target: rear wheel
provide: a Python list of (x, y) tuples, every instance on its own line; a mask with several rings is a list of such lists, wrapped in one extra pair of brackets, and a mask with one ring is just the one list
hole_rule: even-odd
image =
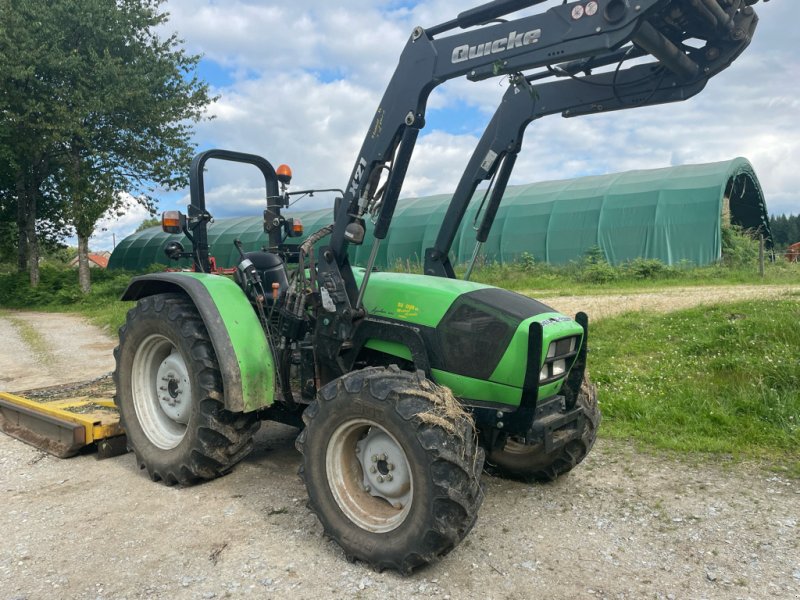
[(114, 353), (117, 365), (114, 376), (116, 387), (115, 400), (130, 448), (134, 451), (138, 464), (155, 481), (163, 481), (168, 485), (193, 483), (198, 480), (212, 479), (226, 473), (252, 449), (252, 435), (260, 424), (254, 416), (230, 412), (224, 409), (221, 374), (209, 335), (197, 310), (187, 297), (177, 294), (159, 294), (142, 299), (128, 313), (125, 325), (120, 328), (120, 342)]
[(594, 445), (601, 416), (597, 402), (597, 388), (585, 376), (575, 403), (584, 410), (584, 423), (580, 438), (569, 442), (563, 447), (549, 454), (545, 453), (543, 444), (526, 445), (523, 438), (509, 437), (503, 447), (494, 450), (488, 455), (486, 463), (487, 472), (498, 476), (529, 481), (551, 481), (571, 470), (584, 459)]
[(296, 443), (303, 455), (302, 475), (308, 490), (310, 505), (320, 520), (327, 535), (340, 545), (349, 559), (360, 559), (379, 569), (390, 568), (405, 572), (434, 561), (454, 548), (474, 525), (483, 496), (479, 480), (483, 462), (483, 452), (477, 444), (473, 424), (449, 392), (427, 380), (422, 373), (408, 373), (393, 366), (388, 368), (372, 367), (349, 373), (325, 386), (303, 415), (307, 425)]

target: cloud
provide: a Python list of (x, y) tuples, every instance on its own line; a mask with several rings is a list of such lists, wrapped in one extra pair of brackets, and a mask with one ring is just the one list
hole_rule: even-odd
[[(345, 186), (371, 119), (413, 25), (429, 26), (449, 19), (469, 7), (450, 1), (414, 2), (347, 0), (331, 3), (303, 0), (286, 3), (246, 1), (171, 0), (164, 6), (173, 15), (166, 28), (178, 31), (189, 51), (203, 53), (207, 62), (228, 71), (230, 78), (215, 85), (220, 99), (209, 111), (215, 118), (198, 126), (195, 139), (201, 148), (222, 147), (261, 154), (275, 164), (289, 162), (295, 173), (293, 189)], [(551, 116), (530, 125), (511, 183), (516, 183), (728, 159), (741, 155), (749, 158), (757, 170), (771, 213), (800, 212), (796, 190), (800, 188), (800, 127), (797, 116), (800, 105), (800, 63), (796, 59), (791, 3), (757, 4), (761, 22), (750, 47), (730, 68), (711, 80), (705, 90), (687, 102), (571, 119)], [(503, 94), (502, 81), (492, 80), (476, 84), (461, 78), (438, 87), (430, 98), (428, 119), (414, 154), (402, 196), (415, 196), (452, 191), (484, 127)], [(254, 170), (222, 163), (208, 163), (208, 203), (215, 216), (257, 214), (263, 206), (263, 186)], [(298, 208), (308, 209), (331, 205), (332, 196), (301, 200)], [(162, 202), (162, 209), (174, 205), (172, 196)]]
[[(134, 198), (129, 195), (125, 194), (126, 209), (122, 211), (110, 211), (96, 223), (95, 229), (89, 240), (89, 246), (91, 251), (108, 250), (113, 250), (114, 246), (127, 236), (133, 233), (143, 221), (152, 217), (146, 209), (136, 202)], [(77, 238), (71, 237), (64, 240), (68, 245), (77, 246)]]

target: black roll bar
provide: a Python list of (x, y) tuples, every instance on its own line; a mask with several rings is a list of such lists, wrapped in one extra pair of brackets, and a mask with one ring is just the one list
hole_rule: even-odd
[[(254, 165), (260, 170), (264, 178), (266, 186), (266, 197), (268, 210), (275, 209), (279, 212), (281, 205), (279, 193), (279, 182), (275, 169), (266, 159), (257, 155), (221, 149), (211, 149), (198, 154), (193, 159), (190, 168), (190, 204), (188, 210), (188, 227), (191, 231), (193, 239), (193, 258), (195, 270), (199, 272), (209, 272), (211, 268), (209, 257), (209, 249), (207, 231), (207, 224), (211, 217), (206, 208), (203, 171), (206, 162), (211, 159), (215, 159)], [(280, 228), (274, 228), (269, 233), (270, 247), (277, 247), (280, 243)]]

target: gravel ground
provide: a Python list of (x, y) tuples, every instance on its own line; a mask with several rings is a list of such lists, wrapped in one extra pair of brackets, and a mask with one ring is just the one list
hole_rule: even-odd
[[(409, 577), (375, 572), (359, 564), (348, 564), (337, 546), (323, 538), (320, 525), (306, 507), (304, 487), (296, 474), (301, 459), (293, 446), (294, 430), (273, 424), (261, 429), (254, 452), (227, 477), (191, 488), (170, 488), (150, 482), (128, 455), (98, 462), (92, 454), (61, 461), (5, 436), (0, 436), (0, 529), (0, 598), (380, 598), (637, 598), (674, 599), (800, 598), (800, 482), (771, 472), (768, 465), (643, 452), (627, 445), (601, 440), (583, 464), (551, 485), (529, 485), (485, 476), (486, 497), (477, 525), (462, 544), (440, 562)], [(0, 317), (0, 387), (16, 390), (101, 376), (114, 366), (109, 354), (115, 342), (105, 333), (70, 315), (16, 313)], [(36, 328), (48, 344), (29, 347), (20, 319)], [(714, 289), (730, 300), (739, 288)], [(545, 300), (565, 311), (566, 297)], [(601, 297), (617, 308), (619, 296)], [(709, 297), (704, 289), (697, 300)]]
[(768, 473), (761, 465), (679, 460), (668, 456), (644, 454), (624, 445), (600, 442), (584, 463), (567, 476), (547, 485), (528, 485), (484, 476), (486, 498), (478, 523), (463, 543), (440, 562), (406, 578), (347, 563), (338, 547), (323, 538), (321, 527), (305, 505), (305, 491), (296, 474), (300, 459), (291, 442), (293, 431), (273, 426), (260, 433), (256, 450), (226, 478), (182, 490), (151, 483), (135, 466), (130, 454), (99, 462), (91, 455), (61, 461), (6, 437), (0, 437), (0, 488), (3, 498), (0, 574), (2, 598), (403, 598), (712, 598), (800, 598), (800, 483)]
[(522, 292), (530, 295), (566, 314), (573, 315), (579, 311), (584, 311), (594, 320), (630, 311), (643, 310), (659, 312), (666, 312), (684, 309), (694, 306), (753, 299), (797, 297), (800, 293), (800, 285), (766, 285), (760, 286), (738, 285), (730, 286), (676, 287), (652, 292), (632, 292), (628, 294), (615, 294), (592, 296), (563, 296), (541, 297), (526, 291)]

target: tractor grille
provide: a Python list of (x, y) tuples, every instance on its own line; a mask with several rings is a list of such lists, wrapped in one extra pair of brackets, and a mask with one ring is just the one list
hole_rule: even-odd
[(454, 303), (437, 328), (438, 345), (441, 353), (440, 357), (445, 369), (450, 372), (478, 379), (488, 379), (501, 359), (520, 323), (531, 316), (552, 311), (552, 309), (530, 298), (501, 289), (487, 288), (464, 294)]

